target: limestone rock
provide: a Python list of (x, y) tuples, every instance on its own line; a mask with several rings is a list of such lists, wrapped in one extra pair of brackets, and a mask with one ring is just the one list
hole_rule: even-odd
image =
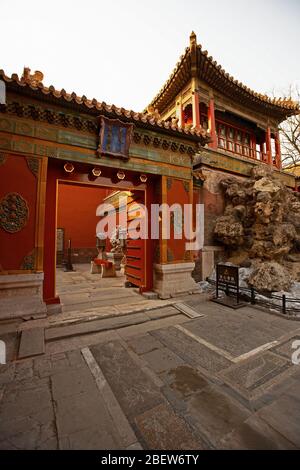
[(261, 191), (270, 193), (274, 193), (278, 192), (281, 188), (281, 185), (274, 181), (270, 178), (266, 177), (262, 177), (264, 178), (259, 179), (255, 182), (253, 187), (257, 192)]
[[(215, 238), (226, 245), (226, 251), (230, 260), (235, 259), (239, 260), (239, 264), (248, 259), (254, 261), (259, 265), (256, 270), (257, 274), (256, 287), (260, 286), (267, 291), (266, 281), (260, 281), (262, 272), (265, 279), (269, 278), (271, 290), (277, 290), (280, 276), (287, 275), (286, 284), (281, 278), (280, 282), (284, 286), (290, 283), (291, 278), (298, 281), (299, 275), (299, 269), (292, 266), (295, 255), (300, 254), (300, 194), (289, 189), (281, 182), (267, 165), (260, 165), (253, 169), (250, 178), (242, 180), (234, 177), (224, 179), (220, 184), (225, 196), (225, 204), (224, 215), (217, 218), (215, 228)], [(275, 267), (267, 264), (263, 271), (262, 265), (275, 262)], [(282, 266), (282, 271), (278, 271), (278, 266)]]
[(256, 179), (254, 180), (260, 179), (264, 177), (268, 177), (272, 175), (272, 170), (269, 166), (263, 165), (260, 165), (256, 166), (252, 169), (251, 174), (252, 178)]
[(283, 290), (286, 291), (290, 288), (292, 280), (289, 271), (283, 266), (276, 262), (264, 262), (259, 265), (250, 275), (248, 280), (248, 284), (253, 287), (257, 290), (262, 292), (266, 291), (267, 292), (279, 291)]
[(218, 239), (222, 240), (223, 244), (234, 245), (242, 245), (244, 240), (243, 241), (243, 236), (244, 232), (242, 223), (237, 220), (232, 216), (226, 216), (226, 215), (218, 218), (215, 228), (215, 233)]
[(298, 283), (300, 280), (300, 261), (298, 257), (297, 259), (297, 255), (290, 255), (291, 257), (285, 264), (285, 266), (288, 270), (293, 280), (297, 281)]

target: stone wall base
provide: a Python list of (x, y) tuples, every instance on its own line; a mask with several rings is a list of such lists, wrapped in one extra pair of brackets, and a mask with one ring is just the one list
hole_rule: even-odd
[(196, 267), (193, 273), (193, 277), (197, 282), (201, 281), (206, 280), (206, 278), (210, 276), (214, 270), (217, 263), (223, 261), (224, 261), (224, 248), (219, 246), (204, 246), (199, 255), (196, 261)]
[(195, 262), (187, 262), (189, 263), (159, 264), (154, 264), (154, 286), (153, 290), (157, 293), (160, 298), (164, 299), (187, 293), (195, 293), (199, 291), (199, 288), (196, 283), (191, 274), (195, 266)]
[[(74, 247), (73, 249), (72, 247), (72, 255), (71, 260), (73, 264), (90, 263), (92, 259), (94, 259), (98, 254), (97, 248), (95, 247), (88, 247), (78, 248)], [(62, 267), (62, 261), (68, 259), (68, 253), (67, 249), (62, 253), (57, 253), (57, 257), (56, 262), (58, 267)]]
[(43, 301), (43, 285), (44, 273), (34, 273), (32, 274), (22, 274), (0, 275), (0, 320), (4, 319), (23, 318), (38, 318), (45, 317), (47, 311), (45, 303)]

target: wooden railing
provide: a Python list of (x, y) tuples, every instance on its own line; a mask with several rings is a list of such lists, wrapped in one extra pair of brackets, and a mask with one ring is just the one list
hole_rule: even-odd
[[(218, 135), (218, 148), (232, 153), (235, 155), (243, 156), (249, 158), (263, 162), (268, 164), (267, 154), (242, 143), (238, 143), (222, 137)], [(272, 160), (274, 165), (276, 166), (276, 160), (275, 156), (272, 156)]]

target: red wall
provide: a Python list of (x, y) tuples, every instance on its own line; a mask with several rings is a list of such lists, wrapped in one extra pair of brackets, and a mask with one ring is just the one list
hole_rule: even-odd
[(65, 249), (67, 246), (69, 237), (72, 239), (72, 248), (96, 247), (96, 227), (100, 217), (96, 217), (96, 210), (98, 206), (108, 194), (111, 190), (105, 188), (74, 184), (75, 185), (60, 183), (58, 187), (58, 199), (57, 222), (57, 228), (65, 228)]
[(5, 154), (6, 160), (0, 167), (0, 200), (9, 193), (14, 192), (19, 194), (26, 200), (29, 210), (29, 216), (26, 225), (19, 231), (15, 233), (9, 233), (0, 227), (0, 270), (9, 271), (20, 270), (24, 258), (34, 249), (35, 243), (36, 202), (37, 192), (37, 179), (28, 167), (27, 162), (25, 157)]
[[(184, 205), (189, 203), (189, 186), (186, 186), (184, 181), (172, 178), (170, 187), (168, 188), (167, 197), (167, 203), (171, 206), (174, 204), (180, 204), (182, 209), (183, 217), (184, 222)], [(184, 224), (182, 224), (182, 239), (176, 239), (174, 235), (174, 225), (171, 221), (170, 232), (170, 238), (167, 243), (168, 251), (168, 261), (172, 261), (172, 262), (184, 260), (186, 248), (186, 240), (184, 236)]]

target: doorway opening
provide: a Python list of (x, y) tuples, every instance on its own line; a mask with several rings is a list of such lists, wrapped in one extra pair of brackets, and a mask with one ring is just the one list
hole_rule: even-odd
[[(57, 180), (56, 246), (55, 281), (56, 293), (59, 297), (64, 311), (79, 309), (91, 310), (109, 306), (113, 314), (119, 305), (134, 304), (141, 298), (138, 293), (147, 288), (146, 269), (146, 240), (141, 238), (131, 239), (127, 230), (119, 236), (125, 216), (129, 224), (133, 220), (136, 226), (142, 217), (140, 206), (145, 204), (145, 190), (133, 189), (119, 189), (115, 187), (71, 181)], [(99, 214), (99, 207), (105, 206), (109, 209), (104, 212), (106, 235), (104, 239), (99, 232), (99, 222), (103, 219)], [(120, 206), (121, 199), (127, 203)]]

